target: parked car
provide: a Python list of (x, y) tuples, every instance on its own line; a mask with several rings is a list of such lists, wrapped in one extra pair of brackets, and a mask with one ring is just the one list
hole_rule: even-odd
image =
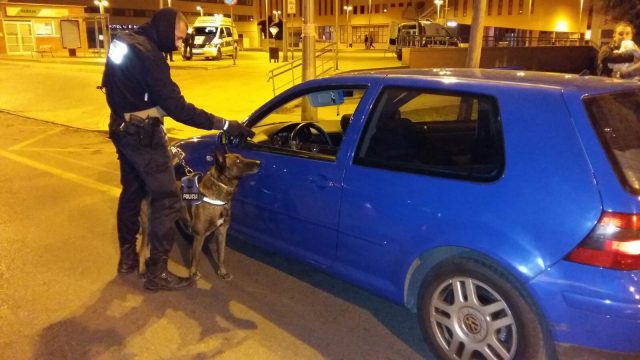
[[(640, 84), (636, 82), (574, 75), (503, 70), (453, 69), (410, 69), (353, 73), (312, 80), (296, 86), (269, 101), (244, 120), (257, 134), (252, 140), (226, 145), (228, 150), (262, 162), (259, 173), (243, 178), (233, 201), (232, 232), (247, 241), (310, 264), (417, 312), (417, 318), (430, 351), (441, 359), (520, 359), (581, 358), (590, 352), (611, 360), (640, 357), (640, 221)], [(187, 166), (202, 172), (211, 166), (218, 135), (207, 135), (175, 143), (184, 153)]]

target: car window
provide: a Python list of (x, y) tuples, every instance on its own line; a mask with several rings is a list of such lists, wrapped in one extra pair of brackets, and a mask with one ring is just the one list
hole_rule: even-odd
[(382, 92), (369, 118), (358, 145), (354, 162), (361, 165), (377, 167), (400, 171), (413, 172), (483, 181), (495, 180), (501, 174), (504, 164), (502, 133), (498, 108), (495, 100), (490, 97), (468, 94), (441, 94), (402, 88), (388, 88)]
[(591, 120), (599, 135), (601, 141), (624, 186), (632, 192), (638, 194), (640, 192), (640, 90), (587, 97), (584, 101)]
[(260, 146), (267, 151), (274, 151), (288, 154), (292, 156), (311, 156), (331, 160), (335, 160), (345, 132), (355, 111), (366, 89), (360, 88), (340, 87), (342, 88), (325, 88), (304, 93), (284, 103), (276, 109), (265, 116), (251, 128), (257, 133), (253, 140), (254, 144)]

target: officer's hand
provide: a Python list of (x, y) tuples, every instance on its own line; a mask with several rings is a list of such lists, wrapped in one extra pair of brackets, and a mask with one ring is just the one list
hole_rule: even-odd
[(234, 120), (225, 120), (223, 131), (227, 132), (231, 137), (237, 137), (252, 138), (255, 134), (250, 128), (246, 127), (239, 122)]

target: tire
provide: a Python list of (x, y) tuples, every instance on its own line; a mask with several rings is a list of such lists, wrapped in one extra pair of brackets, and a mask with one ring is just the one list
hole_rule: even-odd
[(494, 359), (553, 359), (553, 342), (548, 339), (543, 323), (530, 299), (520, 291), (514, 279), (498, 268), (484, 261), (470, 258), (457, 258), (440, 265), (426, 275), (421, 286), (418, 299), (418, 320), (424, 338), (431, 352), (441, 359), (460, 359), (469, 360)]
[(402, 59), (402, 51), (400, 50), (396, 50), (396, 57), (398, 61), (401, 61)]

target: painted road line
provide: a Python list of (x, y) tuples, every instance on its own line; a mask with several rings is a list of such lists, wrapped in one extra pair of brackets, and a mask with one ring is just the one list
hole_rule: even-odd
[(48, 137), (62, 130), (62, 128), (58, 128), (45, 133), (25, 141), (21, 143), (14, 145), (7, 150), (11, 151), (19, 149), (25, 146), (26, 145), (33, 143), (43, 138)]
[(113, 196), (117, 198), (120, 194), (120, 188), (101, 183), (94, 180), (71, 173), (62, 170), (21, 156), (12, 153), (5, 150), (0, 150), (0, 156), (23, 164), (31, 167), (77, 183), (89, 188), (95, 189)]
[[(47, 152), (47, 156), (54, 157), (86, 167), (114, 174), (119, 174), (119, 171), (104, 167), (95, 165), (85, 162), (77, 160), (51, 152), (50, 153), (50, 149), (41, 149)], [(21, 151), (32, 150), (31, 147), (27, 149), (21, 149)]]

